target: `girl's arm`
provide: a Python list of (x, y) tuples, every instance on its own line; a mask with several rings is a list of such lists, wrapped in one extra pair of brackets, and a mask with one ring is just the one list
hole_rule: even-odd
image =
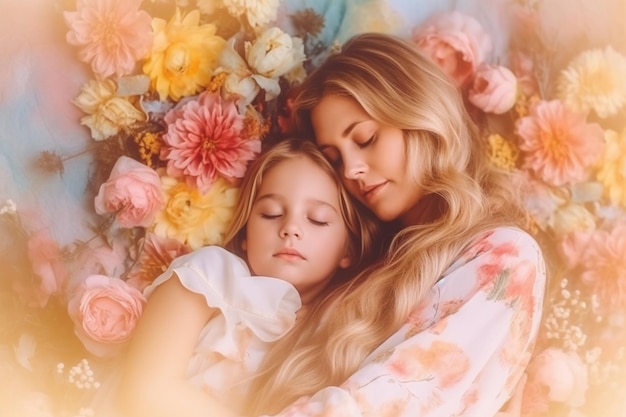
[(182, 285), (177, 276), (173, 276), (154, 290), (139, 322), (129, 347), (119, 393), (120, 405), (125, 415), (136, 417), (194, 417), (198, 416), (229, 417), (234, 415), (206, 393), (186, 381), (185, 374), (189, 361), (202, 328), (217, 311), (207, 305), (206, 301), (202, 295), (191, 292)]

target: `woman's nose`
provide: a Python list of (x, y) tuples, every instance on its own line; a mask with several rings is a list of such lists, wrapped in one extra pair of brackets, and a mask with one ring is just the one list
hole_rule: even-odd
[(367, 166), (363, 160), (355, 157), (349, 158), (344, 158), (344, 178), (351, 180), (355, 180), (367, 172)]

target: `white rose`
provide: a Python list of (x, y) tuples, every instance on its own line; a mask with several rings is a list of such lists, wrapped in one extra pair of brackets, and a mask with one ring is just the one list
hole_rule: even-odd
[(300, 38), (292, 37), (277, 27), (271, 27), (264, 32), (252, 43), (246, 42), (245, 47), (245, 55), (248, 63), (255, 73), (267, 78), (275, 79), (285, 74), (295, 67), (303, 62), (305, 58), (303, 42)]
[(252, 77), (252, 73), (244, 59), (236, 52), (234, 47), (235, 39), (231, 38), (228, 42), (221, 55), (219, 63), (221, 71), (227, 74), (223, 87), (226, 93), (226, 96), (236, 98), (238, 107), (240, 111), (253, 101), (256, 96), (260, 91), (260, 87)]

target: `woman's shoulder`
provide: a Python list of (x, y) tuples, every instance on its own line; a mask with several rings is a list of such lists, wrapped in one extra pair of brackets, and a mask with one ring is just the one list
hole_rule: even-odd
[(465, 249), (467, 251), (473, 248), (486, 249), (494, 249), (506, 247), (520, 251), (530, 250), (540, 252), (540, 248), (536, 239), (528, 232), (518, 227), (512, 226), (501, 226), (480, 233), (469, 242)]
[(541, 274), (544, 270), (544, 260), (541, 249), (537, 241), (529, 232), (517, 227), (501, 226), (479, 233), (470, 240), (461, 251), (459, 255), (447, 271), (446, 275), (459, 268), (464, 267), (480, 268), (480, 265), (493, 265), (497, 264), (503, 267), (507, 264), (515, 264), (521, 262), (534, 264)]

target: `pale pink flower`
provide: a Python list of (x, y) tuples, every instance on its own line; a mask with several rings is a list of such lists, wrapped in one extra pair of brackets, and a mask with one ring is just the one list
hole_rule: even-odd
[(500, 114), (507, 112), (514, 106), (517, 98), (517, 80), (514, 74), (507, 68), (503, 66), (482, 64), (477, 70), (474, 76), (471, 86), (468, 91), (468, 98), (470, 102), (478, 108), (487, 113)]
[(529, 115), (517, 120), (515, 128), (520, 141), (519, 148), (523, 153), (524, 161), (523, 168), (528, 169), (534, 173), (545, 182), (556, 186), (560, 186), (585, 179), (588, 170), (599, 158), (603, 150), (603, 130), (597, 123), (586, 123), (585, 114), (570, 110), (561, 102), (557, 100), (551, 101), (540, 101), (531, 107)]
[(588, 388), (588, 376), (586, 366), (580, 357), (574, 352), (565, 352), (560, 349), (551, 347), (544, 350), (534, 357), (527, 368), (528, 380), (528, 385), (540, 385), (548, 388), (548, 398), (550, 401), (563, 403), (568, 406), (575, 407), (581, 406), (585, 401), (585, 395)]
[(70, 11), (64, 12), (65, 20), (70, 29), (66, 36), (68, 43), (81, 47), (79, 53), (79, 58), (90, 65), (97, 76), (104, 78), (114, 75), (121, 76), (129, 74), (134, 70), (136, 62), (145, 56), (149, 49), (152, 42), (151, 16), (145, 11), (139, 9), (143, 0), (77, 0), (76, 11)]
[(492, 50), (492, 42), (490, 36), (484, 30), (478, 21), (472, 17), (462, 14), (457, 11), (438, 13), (427, 20), (421, 25), (413, 29), (411, 37), (413, 42), (439, 65), (461, 87), (474, 73), (477, 66), (484, 62), (487, 56)]
[(242, 133), (244, 117), (238, 113), (235, 101), (223, 100), (217, 95), (206, 91), (195, 100), (188, 101), (167, 113), (164, 120), (167, 124), (167, 131), (163, 138), (164, 144), (161, 150), (161, 158), (167, 161), (167, 174), (172, 177), (184, 179), (189, 186), (196, 187), (203, 193), (207, 192), (219, 177), (231, 180), (242, 177), (246, 170), (248, 162), (255, 158), (261, 150), (261, 141), (256, 137), (249, 138)]
[(153, 169), (127, 156), (121, 156), (115, 164), (108, 180), (100, 186), (98, 194), (95, 198), (95, 209), (98, 214), (115, 213), (116, 219), (122, 228), (130, 228), (138, 226), (147, 227), (153, 223), (157, 212), (164, 206), (164, 199), (161, 189), (160, 177)]
[(516, 77), (519, 90), (526, 96), (530, 96), (538, 92), (538, 88), (537, 80), (534, 73), (535, 69), (534, 66), (535, 64), (531, 57), (521, 52), (516, 52), (512, 54), (511, 61), (511, 69)]
[(85, 279), (72, 295), (68, 303), (68, 312), (74, 324), (75, 333), (89, 352), (99, 357), (115, 355), (131, 337), (136, 324), (142, 313), (146, 300), (140, 291), (126, 284), (123, 280), (102, 275), (92, 275)]
[(581, 265), (584, 270), (581, 276), (582, 281), (591, 288), (594, 294), (598, 295), (600, 306), (607, 311), (622, 309), (626, 306), (626, 224), (619, 224), (610, 231), (604, 230), (598, 230), (592, 235), (587, 247), (582, 256)]
[(542, 181), (536, 179), (526, 171), (522, 171), (520, 175), (517, 177), (520, 181), (520, 191), (525, 209), (540, 229), (545, 230), (554, 225), (556, 210), (567, 201), (568, 197), (565, 193), (559, 193), (560, 190), (549, 186)]
[(15, 290), (22, 295), (30, 306), (45, 307), (49, 300), (50, 296), (60, 293), (69, 275), (61, 250), (56, 242), (44, 228), (35, 232), (28, 238), (27, 247), (27, 252), (35, 278), (35, 281), (29, 284), (20, 280), (15, 283)]
[(557, 243), (557, 251), (565, 262), (566, 268), (573, 269), (577, 267), (586, 251), (593, 234), (593, 230), (574, 230), (561, 238)]
[(89, 245), (81, 245), (77, 250), (72, 253), (72, 264), (71, 281), (70, 286), (73, 288), (96, 271), (103, 275), (112, 276), (118, 276), (127, 269), (126, 261), (129, 253), (127, 238), (124, 234), (115, 234), (112, 236), (108, 236), (107, 241), (99, 240), (92, 241)]
[(153, 282), (156, 277), (163, 273), (174, 259), (190, 252), (190, 248), (176, 239), (159, 236), (153, 233), (148, 232), (141, 242), (141, 250), (134, 266), (126, 277), (126, 282), (130, 285), (142, 291)]

